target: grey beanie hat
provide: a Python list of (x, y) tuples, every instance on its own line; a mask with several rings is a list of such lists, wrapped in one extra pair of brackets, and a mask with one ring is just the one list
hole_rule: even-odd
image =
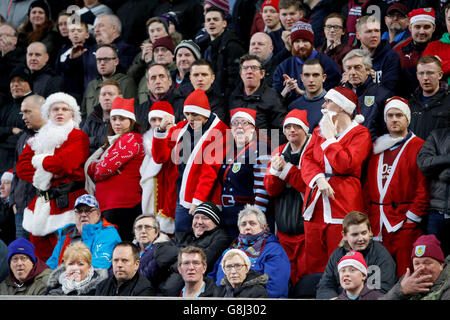
[(196, 59), (197, 60), (201, 58), (201, 54), (199, 46), (193, 41), (191, 40), (182, 40), (177, 46), (175, 49), (174, 54), (176, 56), (178, 50), (183, 47), (189, 49), (194, 55)]

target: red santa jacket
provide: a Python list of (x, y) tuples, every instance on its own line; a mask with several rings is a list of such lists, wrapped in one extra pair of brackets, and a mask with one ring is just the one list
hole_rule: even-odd
[(99, 203), (101, 211), (117, 208), (131, 208), (137, 205), (141, 202), (142, 194), (142, 190), (139, 182), (141, 177), (139, 170), (145, 154), (142, 137), (141, 133), (126, 133), (118, 138), (105, 153), (100, 161), (96, 161), (89, 164), (88, 171), (89, 176), (95, 181), (95, 196)]
[[(318, 214), (316, 207), (323, 209), (324, 223), (341, 224), (345, 215), (351, 211), (363, 209), (362, 189), (360, 181), (362, 165), (368, 157), (372, 149), (372, 144), (370, 134), (367, 128), (352, 121), (352, 124), (337, 138), (327, 140), (320, 135), (320, 126), (314, 130), (312, 138), (305, 151), (301, 163), (301, 172), (303, 179), (307, 185), (305, 194), (304, 209), (304, 218), (307, 222), (312, 218), (313, 214)], [(325, 177), (335, 193), (335, 199), (332, 200), (318, 192), (316, 182), (319, 177)], [(321, 205), (317, 206), (319, 201)]]
[(408, 218), (416, 222), (420, 222), (422, 217), (427, 211), (429, 196), (426, 179), (419, 169), (416, 162), (417, 155), (422, 146), (424, 141), (413, 134), (410, 138), (403, 143), (399, 152), (392, 165), (384, 186), (382, 183), (384, 152), (371, 155), (368, 166), (367, 178), (364, 187), (365, 208), (368, 215), (373, 233), (375, 237), (380, 237), (383, 225), (388, 232), (394, 232), (401, 228), (404, 221)]
[[(89, 138), (84, 132), (78, 129), (73, 129), (59, 148), (55, 148), (53, 154), (42, 155), (40, 161), (32, 160), (38, 158), (28, 142), (25, 147), (16, 164), (16, 171), (19, 178), (27, 181), (36, 185), (41, 180), (50, 180), (51, 187), (57, 187), (75, 181), (84, 181), (85, 177), (83, 167), (85, 162), (89, 155)], [(23, 228), (35, 236), (45, 236), (70, 223), (75, 223), (75, 216), (72, 210), (76, 199), (87, 192), (83, 188), (69, 193), (68, 198), (68, 206), (64, 208), (59, 208), (53, 198), (47, 202), (40, 196), (35, 197), (24, 211)]]
[[(204, 133), (193, 149), (189, 156), (183, 173), (179, 195), (180, 203), (182, 206), (189, 209), (191, 204), (198, 205), (206, 201), (211, 201), (220, 207), (221, 205), (221, 186), (217, 178), (218, 172), (223, 162), (225, 155), (226, 131), (229, 127), (216, 116), (210, 126)], [(182, 121), (168, 131), (161, 133), (156, 130), (154, 134), (152, 155), (156, 163), (164, 163), (170, 158), (177, 164), (182, 160), (178, 158), (180, 147), (180, 139), (186, 131), (189, 125), (187, 121)]]

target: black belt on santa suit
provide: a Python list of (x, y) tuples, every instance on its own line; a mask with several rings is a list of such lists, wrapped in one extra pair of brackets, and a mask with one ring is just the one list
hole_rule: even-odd
[(369, 202), (372, 204), (378, 205), (383, 206), (381, 205), (386, 206), (391, 206), (394, 208), (392, 209), (397, 209), (399, 205), (406, 204), (410, 204), (414, 202), (410, 201), (404, 202), (399, 202), (383, 203), (379, 203), (371, 201)]
[(52, 187), (45, 191), (37, 189), (37, 196), (43, 197), (47, 203), (50, 199), (55, 199), (56, 205), (61, 209), (68, 207), (69, 203), (68, 198), (69, 193), (77, 190), (85, 188), (85, 182), (79, 181), (74, 181), (69, 183), (61, 185), (57, 187)]

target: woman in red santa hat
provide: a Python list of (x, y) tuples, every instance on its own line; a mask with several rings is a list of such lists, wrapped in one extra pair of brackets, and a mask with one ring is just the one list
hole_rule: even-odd
[[(363, 202), (360, 178), (363, 164), (369, 156), (372, 149), (372, 143), (370, 134), (367, 128), (361, 125), (365, 118), (360, 113), (357, 96), (350, 88), (336, 87), (326, 93), (322, 111), (323, 115), (318, 127), (314, 130), (311, 140), (304, 153), (301, 163), (301, 173), (306, 186), (303, 216), (304, 220), (305, 242), (305, 262), (307, 274), (322, 273), (332, 252), (337, 248), (342, 238), (342, 221), (346, 214), (352, 211), (362, 211), (364, 207)], [(353, 116), (356, 108), (357, 114)]]
[(61, 92), (49, 95), (41, 109), (42, 117), (48, 122), (39, 131), (35, 137), (29, 139), (16, 165), (16, 171), (19, 178), (33, 183), (37, 190), (37, 195), (24, 211), (23, 228), (30, 233), (30, 241), (36, 246), (35, 254), (44, 261), (50, 257), (57, 240), (53, 232), (70, 223), (75, 223), (75, 214), (73, 210), (75, 200), (80, 196), (86, 193), (83, 166), (89, 155), (89, 138), (83, 131), (79, 130), (79, 123), (81, 122), (80, 109), (75, 99), (71, 96)]
[(132, 228), (135, 218), (142, 213), (141, 206), (142, 190), (139, 182), (141, 178), (139, 170), (145, 155), (140, 125), (136, 121), (134, 110), (134, 99), (124, 99), (120, 97), (116, 97), (112, 105), (110, 116), (110, 124), (108, 130), (108, 135), (105, 141), (105, 145), (100, 148), (90, 157), (86, 166), (88, 175), (95, 182), (95, 196), (98, 201), (104, 218), (111, 223), (117, 225), (119, 234), (122, 240), (127, 241), (133, 240)]
[(142, 188), (142, 212), (146, 214), (154, 214), (159, 222), (161, 231), (167, 234), (174, 234), (175, 227), (176, 187), (174, 181), (178, 178), (178, 174), (175, 164), (170, 160), (163, 163), (156, 163), (152, 155), (152, 150), (154, 131), (160, 124), (164, 117), (169, 117), (174, 124), (175, 118), (173, 109), (170, 103), (166, 101), (157, 101), (152, 106), (148, 115), (148, 120), (150, 124), (150, 129), (143, 134), (143, 141), (145, 152), (145, 156), (140, 168), (141, 179), (140, 184)]

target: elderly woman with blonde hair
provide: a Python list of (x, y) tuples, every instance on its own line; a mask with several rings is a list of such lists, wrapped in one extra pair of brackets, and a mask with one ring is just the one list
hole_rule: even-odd
[(80, 296), (95, 295), (96, 288), (99, 283), (108, 277), (108, 269), (94, 269), (91, 264), (92, 256), (88, 247), (83, 242), (79, 241), (70, 245), (66, 250), (63, 257), (63, 263), (50, 274), (47, 284), (47, 290), (46, 295), (76, 295)]
[(215, 296), (220, 297), (228, 297), (267, 298), (268, 296), (266, 286), (268, 279), (268, 274), (261, 274), (251, 269), (251, 262), (247, 255), (241, 249), (232, 249), (227, 251), (223, 257), (221, 263), (221, 267), (226, 276), (221, 281), (221, 285), (216, 290)]

